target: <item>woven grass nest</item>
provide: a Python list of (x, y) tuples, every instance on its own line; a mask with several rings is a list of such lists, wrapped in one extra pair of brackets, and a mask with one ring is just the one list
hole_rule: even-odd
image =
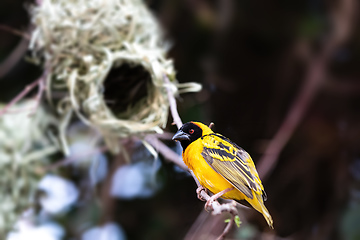
[[(59, 151), (59, 148), (54, 144), (48, 138), (44, 137), (49, 129), (49, 126), (53, 126), (57, 124), (56, 120), (47, 114), (41, 106), (37, 109), (36, 113), (30, 117), (27, 110), (34, 106), (35, 101), (31, 100), (26, 100), (10, 108), (8, 113), (0, 117), (0, 167), (1, 171), (0, 178), (0, 182), (2, 189), (0, 192), (0, 236), (5, 237), (7, 232), (12, 229), (19, 215), (27, 209), (31, 207), (37, 187), (37, 181), (41, 178), (45, 171), (51, 155)], [(0, 103), (0, 107), (5, 106)]]
[[(29, 48), (32, 52), (32, 60), (43, 63), (48, 72), (46, 81), (48, 98), (57, 106), (57, 110), (62, 117), (63, 125), (67, 125), (72, 113), (76, 113), (81, 120), (99, 130), (102, 134), (110, 150), (114, 152), (119, 152), (119, 145), (117, 139), (134, 135), (142, 137), (148, 133), (161, 133), (167, 122), (169, 108), (168, 93), (167, 88), (174, 95), (184, 92), (199, 91), (201, 86), (195, 83), (178, 84), (175, 78), (175, 71), (171, 60), (166, 59), (168, 46), (163, 40), (163, 34), (157, 22), (141, 0), (44, 0), (38, 5), (31, 8), (32, 21), (35, 26)], [(169, 78), (169, 82), (164, 81), (164, 77)]]

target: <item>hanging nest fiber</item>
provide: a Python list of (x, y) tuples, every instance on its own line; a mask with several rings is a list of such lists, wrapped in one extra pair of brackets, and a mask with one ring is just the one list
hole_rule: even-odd
[(7, 232), (12, 228), (19, 215), (31, 206), (31, 201), (34, 200), (34, 194), (36, 191), (38, 181), (45, 172), (50, 155), (59, 151), (59, 148), (53, 144), (44, 135), (51, 125), (56, 124), (56, 121), (50, 116), (40, 107), (36, 111), (35, 115), (29, 116), (29, 111), (25, 111), (34, 107), (35, 102), (32, 99), (21, 103), (10, 108), (7, 114), (4, 114), (0, 119), (0, 167), (1, 171), (0, 178), (0, 184), (2, 188), (0, 192), (0, 236), (5, 237)]
[[(99, 130), (102, 134), (109, 148), (114, 152), (119, 152), (118, 139), (135, 135), (141, 137), (148, 133), (161, 133), (167, 122), (169, 106), (167, 87), (174, 96), (181, 92), (200, 91), (201, 85), (194, 83), (178, 84), (175, 78), (175, 73), (172, 61), (166, 59), (167, 47), (163, 40), (163, 35), (158, 23), (141, 0), (43, 0), (40, 5), (31, 8), (32, 20), (35, 26), (29, 48), (35, 61), (43, 62), (49, 73), (47, 77), (47, 91), (49, 99), (57, 104), (58, 111), (63, 117), (63, 126), (68, 121), (70, 113), (74, 111), (81, 120)], [(169, 84), (164, 81), (164, 76), (171, 80)]]

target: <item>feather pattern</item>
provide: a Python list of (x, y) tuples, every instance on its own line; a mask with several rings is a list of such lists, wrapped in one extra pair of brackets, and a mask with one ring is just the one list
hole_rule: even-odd
[(184, 162), (194, 174), (201, 185), (214, 194), (216, 194), (226, 189), (234, 188), (220, 197), (227, 199), (232, 199), (242, 204), (250, 205), (262, 214), (271, 228), (273, 228), (273, 221), (271, 216), (264, 204), (266, 197), (263, 186), (257, 172), (254, 164), (249, 154), (244, 150), (224, 136), (215, 133), (207, 126), (199, 122), (188, 122), (183, 125), (174, 136), (173, 140), (180, 141), (183, 151), (183, 158)]
[(253, 162), (249, 154), (227, 138), (219, 134), (213, 133), (208, 135), (202, 136), (203, 150), (201, 154), (211, 167), (228, 181), (237, 189), (251, 199), (253, 198), (252, 190), (258, 194), (263, 196), (264, 200), (266, 200), (266, 195), (260, 179), (259, 178)]

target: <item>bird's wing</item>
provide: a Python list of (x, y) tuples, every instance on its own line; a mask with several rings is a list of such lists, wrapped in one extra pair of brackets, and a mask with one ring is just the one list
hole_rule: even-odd
[(266, 196), (261, 181), (255, 168), (255, 166), (249, 154), (227, 138), (219, 134), (210, 134), (202, 137), (203, 148), (202, 155), (209, 165), (218, 173), (228, 181), (237, 189), (251, 199), (253, 198), (252, 190), (258, 194), (263, 196), (264, 200), (266, 200)]

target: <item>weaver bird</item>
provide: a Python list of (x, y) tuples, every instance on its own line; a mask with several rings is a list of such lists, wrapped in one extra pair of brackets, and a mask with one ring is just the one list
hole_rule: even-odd
[(222, 198), (234, 200), (245, 205), (250, 205), (262, 214), (271, 228), (273, 228), (273, 222), (272, 218), (264, 204), (267, 197), (253, 161), (248, 153), (227, 138), (219, 134), (215, 133), (207, 126), (199, 122), (188, 122), (183, 125), (171, 139), (180, 141), (183, 149), (183, 161), (193, 173), (203, 188), (196, 191), (199, 193), (204, 188), (207, 189), (215, 195), (221, 195)]

